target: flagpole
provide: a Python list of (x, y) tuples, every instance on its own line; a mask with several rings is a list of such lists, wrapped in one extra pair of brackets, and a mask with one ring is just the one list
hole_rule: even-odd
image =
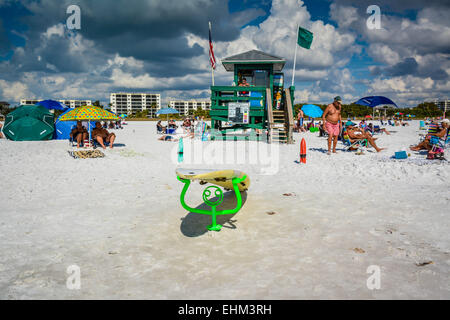
[(292, 82), (292, 86), (294, 86), (295, 72), (296, 61), (297, 51), (298, 44), (297, 41), (298, 43), (299, 28), (299, 24), (297, 24), (297, 36), (295, 46), (294, 62), (293, 67)]
[[(212, 86), (216, 85), (214, 83), (214, 70), (212, 65), (211, 66), (212, 83)], [(209, 22), (209, 31), (211, 35), (212, 38), (212, 30), (211, 23), (209, 20), (208, 24)], [(212, 39), (211, 40), (212, 42)]]

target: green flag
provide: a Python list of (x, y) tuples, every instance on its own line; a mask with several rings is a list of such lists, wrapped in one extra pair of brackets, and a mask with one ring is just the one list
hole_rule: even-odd
[(308, 49), (310, 49), (311, 44), (313, 40), (313, 33), (303, 28), (299, 27), (298, 34), (298, 38), (297, 43), (302, 47)]

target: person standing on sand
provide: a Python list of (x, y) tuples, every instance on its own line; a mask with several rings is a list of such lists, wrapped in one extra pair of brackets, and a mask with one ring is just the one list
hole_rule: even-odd
[(341, 102), (342, 100), (340, 96), (334, 97), (334, 102), (328, 105), (324, 112), (322, 116), (325, 131), (328, 133), (328, 150), (327, 154), (330, 155), (331, 153), (331, 145), (333, 141), (333, 153), (336, 153), (336, 147), (339, 135), (342, 128), (341, 108), (342, 108)]
[(300, 110), (299, 108), (297, 116), (298, 123), (297, 121), (297, 126), (298, 132), (304, 132), (306, 131), (303, 126), (304, 114), (301, 108)]

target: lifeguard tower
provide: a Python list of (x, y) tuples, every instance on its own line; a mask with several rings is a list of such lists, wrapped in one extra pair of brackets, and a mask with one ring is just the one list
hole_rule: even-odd
[[(282, 71), (286, 61), (281, 58), (256, 50), (252, 50), (223, 59), (222, 64), (227, 71), (234, 72), (234, 80), (232, 86), (211, 86), (211, 109), (210, 113), (212, 128), (216, 129), (220, 134), (213, 135), (211, 139), (236, 140), (267, 140), (273, 142), (292, 143), (294, 121), (293, 114), (294, 87), (284, 88), (284, 75)], [(239, 85), (245, 77), (250, 86), (246, 87)], [(263, 133), (267, 130), (267, 136)]]

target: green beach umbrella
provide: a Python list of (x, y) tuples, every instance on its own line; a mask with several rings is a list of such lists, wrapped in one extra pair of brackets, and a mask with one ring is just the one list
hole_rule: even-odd
[(25, 116), (14, 121), (10, 123), (3, 128), (3, 132), (8, 139), (15, 141), (33, 141), (48, 140), (52, 139), (54, 131), (54, 127), (43, 121), (27, 116)]
[(3, 132), (8, 139), (16, 141), (28, 141), (47, 140), (52, 139), (54, 131), (54, 115), (45, 108), (41, 106), (29, 105), (23, 105), (7, 115), (5, 119), (5, 124), (3, 128)]

